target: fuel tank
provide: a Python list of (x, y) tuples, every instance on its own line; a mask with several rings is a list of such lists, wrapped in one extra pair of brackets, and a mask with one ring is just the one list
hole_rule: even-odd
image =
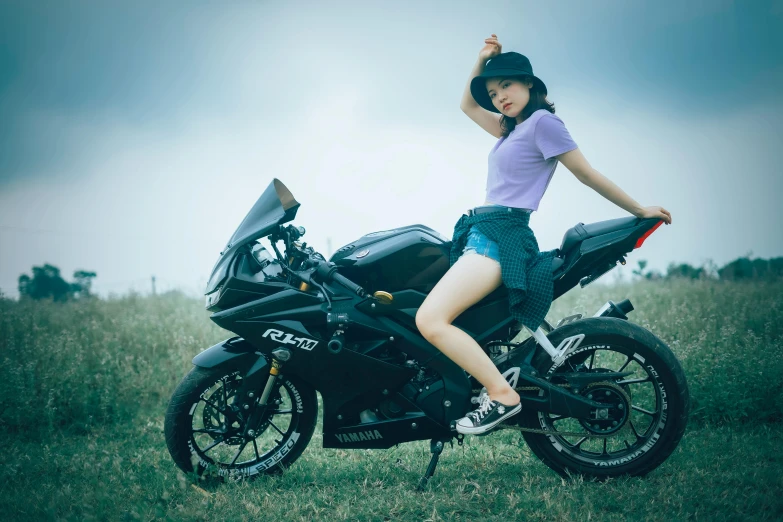
[(425, 225), (417, 224), (389, 230), (369, 233), (335, 251), (330, 260), (339, 267), (339, 272), (355, 282), (371, 293), (377, 290), (392, 292), (409, 289), (428, 293), (449, 268), (449, 253), (452, 241)]

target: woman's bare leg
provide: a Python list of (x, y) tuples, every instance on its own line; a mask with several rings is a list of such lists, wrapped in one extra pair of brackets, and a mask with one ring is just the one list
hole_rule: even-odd
[(438, 282), (417, 311), (416, 324), (421, 334), (432, 344), (486, 387), (491, 400), (497, 400), (506, 405), (517, 405), (520, 401), (519, 394), (511, 387), (476, 341), (462, 330), (451, 324), (460, 314), (492, 292), (502, 283), (500, 264), (493, 259), (474, 253), (470, 253), (461, 256)]

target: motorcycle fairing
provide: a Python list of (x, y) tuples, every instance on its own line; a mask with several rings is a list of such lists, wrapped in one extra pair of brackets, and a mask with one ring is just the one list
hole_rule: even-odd
[(251, 355), (257, 350), (249, 343), (237, 335), (218, 343), (196, 355), (191, 362), (196, 366), (207, 369), (216, 367), (243, 356)]
[[(355, 448), (385, 449), (399, 443), (441, 436), (448, 432), (448, 428), (438, 423), (421, 411), (409, 411), (401, 417), (341, 426), (323, 427), (323, 448)], [(399, 393), (391, 398), (410, 410), (417, 409), (416, 405)]]
[[(236, 308), (213, 314), (212, 319), (220, 326), (238, 334), (264, 354), (280, 346), (292, 349), (293, 356), (285, 363), (281, 373), (292, 372), (320, 392), (324, 403), (324, 432), (329, 433), (344, 426), (361, 411), (374, 406), (389, 396), (382, 393), (385, 389), (390, 394), (400, 390), (417, 373), (415, 369), (388, 363), (347, 348), (336, 354), (326, 349), (330, 334), (325, 327), (326, 306), (319, 297), (312, 294), (290, 289), (251, 302)], [(470, 404), (471, 384), (464, 370), (429, 343), (415, 330), (401, 325), (387, 317), (372, 317), (355, 308), (362, 299), (357, 296), (332, 299), (332, 314), (347, 313), (350, 318), (349, 328), (353, 342), (378, 346), (388, 345), (436, 371), (442, 378), (442, 383), (433, 385), (417, 397), (411, 413), (423, 412), (446, 430), (451, 421), (462, 416)], [(415, 438), (421, 432), (415, 432), (410, 435)], [(447, 399), (451, 407), (443, 406)]]
[(262, 268), (252, 254), (250, 245), (246, 244), (237, 248), (231, 257), (224, 256), (221, 261), (222, 265), (215, 270), (221, 274), (215, 280), (219, 280), (218, 287), (207, 295), (206, 309), (215, 312), (235, 307), (256, 299), (291, 288), (288, 284), (280, 281), (279, 277), (283, 270), (278, 263), (272, 263)]

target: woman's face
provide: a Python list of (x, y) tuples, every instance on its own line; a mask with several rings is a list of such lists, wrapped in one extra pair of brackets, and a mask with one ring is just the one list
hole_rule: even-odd
[(486, 87), (490, 98), (495, 108), (502, 114), (509, 117), (518, 117), (527, 104), (530, 98), (530, 90), (533, 86), (532, 82), (528, 81), (523, 81), (519, 78), (491, 78), (486, 81)]

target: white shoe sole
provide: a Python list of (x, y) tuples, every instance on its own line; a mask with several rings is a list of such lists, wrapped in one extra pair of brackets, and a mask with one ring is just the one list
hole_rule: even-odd
[(522, 409), (521, 402), (512, 409), (491, 424), (478, 427), (467, 427), (456, 423), (456, 432), (464, 434), (480, 434), (490, 430), (496, 425), (519, 412)]

